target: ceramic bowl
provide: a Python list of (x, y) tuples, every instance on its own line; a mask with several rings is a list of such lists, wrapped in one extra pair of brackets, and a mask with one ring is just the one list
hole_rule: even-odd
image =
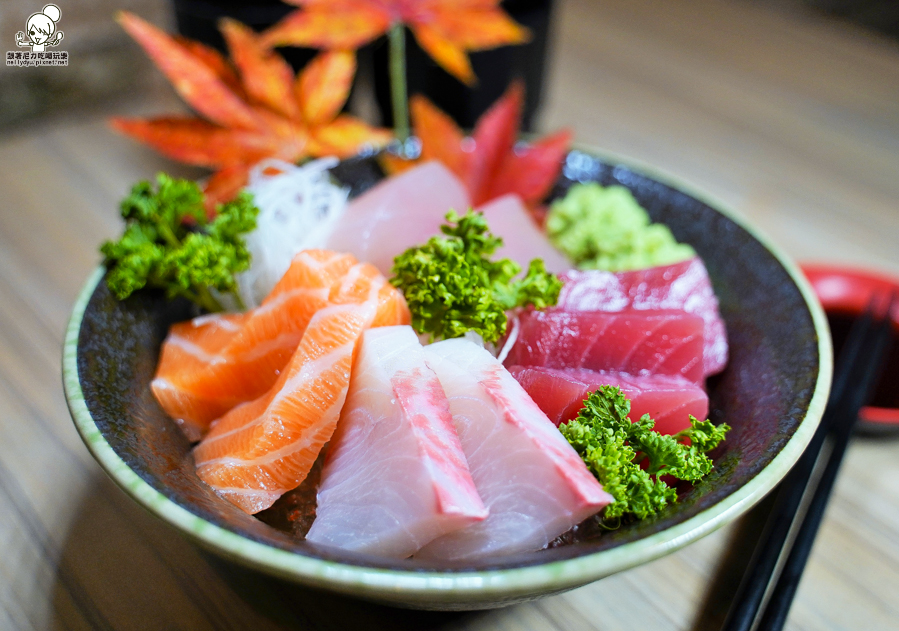
[[(731, 358), (726, 370), (708, 381), (711, 420), (733, 426), (726, 442), (715, 451), (715, 471), (695, 487), (683, 491), (679, 502), (656, 516), (574, 544), (455, 566), (435, 566), (412, 560), (396, 561), (320, 548), (245, 513), (219, 497), (195, 475), (189, 442), (158, 406), (149, 389), (161, 343), (170, 324), (194, 315), (188, 303), (165, 301), (159, 293), (146, 292), (119, 303), (107, 292), (101, 268), (89, 279), (74, 308), (64, 348), (64, 382), (70, 410), (84, 442), (108, 474), (139, 503), (205, 547), (231, 559), (291, 581), (398, 606), (431, 609), (475, 609), (501, 606), (567, 590), (669, 554), (735, 519), (763, 497), (784, 476), (809, 442), (824, 410), (833, 364), (826, 319), (811, 289), (796, 267), (742, 220), (669, 178), (616, 158), (572, 150), (552, 196), (559, 196), (577, 180), (626, 185), (656, 221), (666, 222), (679, 240), (693, 245), (708, 267), (728, 330)], [(358, 194), (382, 178), (374, 158), (361, 158), (335, 166), (334, 175)]]

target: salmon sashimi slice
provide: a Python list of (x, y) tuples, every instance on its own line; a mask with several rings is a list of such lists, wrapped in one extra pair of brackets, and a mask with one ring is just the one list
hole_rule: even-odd
[(506, 366), (518, 365), (557, 368), (585, 368), (591, 370), (622, 372), (637, 375), (657, 374), (681, 376), (698, 385), (704, 382), (703, 359), (703, 321), (701, 317), (677, 310), (604, 312), (564, 311), (554, 309), (546, 311), (526, 311), (519, 316), (518, 336), (505, 361)]
[(373, 266), (367, 263), (359, 263), (350, 268), (345, 275), (332, 286), (329, 295), (329, 302), (333, 304), (345, 304), (374, 301), (376, 305), (376, 313), (370, 327), (403, 325), (411, 323), (411, 315), (402, 293), (390, 284), (386, 278)]
[(702, 317), (704, 322), (704, 372), (707, 376), (721, 371), (726, 365), (729, 353), (725, 324), (719, 313), (719, 305), (707, 271), (701, 259), (695, 257), (675, 264), (638, 270), (615, 272), (597, 270), (569, 271), (561, 277), (564, 283), (557, 306), (563, 311), (605, 311), (679, 309)]
[(269, 389), (295, 349), (309, 320), (317, 310), (327, 305), (330, 289), (357, 261), (351, 256), (321, 250), (300, 252), (294, 259), (288, 271), (261, 306), (242, 314), (213, 314), (173, 325), (163, 346), (156, 375), (150, 387), (165, 411), (179, 423), (192, 440), (199, 439), (211, 422), (239, 403), (257, 398)]
[(426, 362), (435, 371), (447, 396), (456, 429), (477, 489), (489, 512), (485, 520), (437, 538), (417, 552), (416, 558), (438, 561), (481, 559), (486, 556), (538, 550), (575, 525), (599, 511), (612, 501), (575, 451), (509, 372), (485, 349), (465, 339), (451, 339), (424, 347)]
[(709, 407), (708, 396), (702, 388), (681, 377), (658, 375), (639, 376), (622, 373), (592, 371), (581, 369), (558, 369), (535, 367), (511, 366), (509, 370), (537, 404), (557, 426), (575, 418), (583, 407), (584, 400), (602, 385), (618, 386), (631, 401), (630, 421), (637, 421), (646, 413), (656, 421), (655, 429), (664, 434), (674, 434), (690, 426), (689, 415), (701, 420), (707, 418)]
[(420, 340), (409, 325), (366, 330), (353, 370), (349, 392), (330, 446), (317, 497), (316, 517), (305, 539), (312, 542), (385, 557), (406, 558), (435, 538), (484, 519), (488, 514), (475, 488), (454, 424), (445, 394), (434, 372), (426, 365)]
[(306, 250), (296, 256), (287, 272), (261, 306), (242, 314), (217, 314), (174, 325), (163, 347), (156, 377), (151, 384), (154, 394), (166, 412), (179, 423), (192, 440), (199, 439), (212, 421), (240, 403), (258, 398), (271, 388), (295, 350), (313, 314), (328, 305), (340, 302), (358, 302), (360, 297), (340, 287), (354, 288), (358, 294), (360, 284), (354, 280), (361, 276), (373, 282), (365, 285), (365, 292), (377, 294), (379, 306), (374, 325), (405, 323), (409, 321), (408, 309), (402, 296), (370, 265), (358, 263), (351, 255), (319, 250)]
[(151, 384), (151, 390), (163, 409), (176, 421), (191, 441), (198, 440), (209, 422), (229, 409), (233, 403), (214, 393), (208, 393), (201, 390), (190, 392), (183, 385), (184, 380), (177, 378), (176, 373), (189, 375), (209, 370), (215, 359), (241, 329), (246, 318), (246, 313), (226, 314), (216, 313), (173, 324), (162, 347), (156, 375)]
[(260, 307), (283, 299), (298, 288), (309, 287), (329, 287), (338, 279), (342, 278), (350, 268), (359, 263), (351, 254), (319, 249), (308, 249), (297, 253), (292, 260), (288, 269), (261, 304)]
[(198, 475), (221, 496), (252, 514), (268, 508), (285, 492), (297, 487), (305, 478), (324, 445), (331, 438), (346, 396), (355, 347), (363, 331), (374, 319), (376, 306), (372, 301), (361, 304), (331, 305), (316, 312), (305, 331), (298, 347), (273, 387), (262, 397), (234, 408), (212, 424), (209, 432), (193, 451)]

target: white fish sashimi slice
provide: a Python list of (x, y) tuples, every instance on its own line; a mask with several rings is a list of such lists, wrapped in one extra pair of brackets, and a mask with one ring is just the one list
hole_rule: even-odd
[(306, 537), (308, 541), (391, 558), (406, 558), (437, 537), (484, 519), (488, 515), (471, 478), (442, 387), (425, 362), (423, 350), (411, 326), (396, 326), (366, 330), (353, 372), (348, 397), (329, 451), (317, 497), (317, 516)]
[(436, 539), (417, 553), (416, 558), (442, 561), (475, 559), (484, 556), (539, 550), (576, 524), (599, 511), (612, 501), (574, 450), (508, 371), (487, 351), (466, 340), (453, 339), (426, 346), (425, 355), (429, 366), (435, 371), (448, 397), (453, 418), (476, 486), (490, 513), (486, 520)]
[(440, 229), (449, 210), (455, 210), (462, 216), (472, 204), (461, 181), (440, 163), (431, 161), (399, 175), (385, 180), (354, 200), (347, 206), (339, 224), (328, 238), (327, 247), (332, 250), (352, 253), (358, 260), (372, 262), (384, 275), (389, 275), (395, 257), (411, 247), (425, 243), (432, 236), (441, 234)]
[(553, 273), (560, 274), (569, 270), (574, 266), (548, 240), (546, 236), (539, 228), (517, 195), (507, 194), (477, 208), (477, 210), (483, 213), (492, 234), (501, 237), (504, 243), (493, 258), (509, 258), (526, 270), (531, 260), (537, 258), (543, 259), (546, 269)]

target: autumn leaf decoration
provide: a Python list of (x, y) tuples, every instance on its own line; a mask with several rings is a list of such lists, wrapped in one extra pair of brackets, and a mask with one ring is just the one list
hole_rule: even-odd
[(270, 46), (300, 46), (327, 49), (355, 49), (386, 33), (389, 38), (392, 97), (397, 134), (404, 141), (408, 132), (406, 105), (404, 34), (403, 25), (408, 26), (423, 50), (448, 72), (468, 85), (473, 85), (476, 81), (467, 52), (494, 48), (499, 46), (525, 43), (530, 37), (529, 31), (515, 22), (498, 6), (501, 0), (284, 0), (302, 8), (290, 14), (263, 34), (263, 42)]
[(451, 118), (421, 95), (412, 96), (410, 103), (414, 131), (421, 143), (420, 159), (412, 161), (384, 154), (380, 160), (389, 173), (398, 173), (424, 161), (437, 159), (464, 182), (475, 207), (507, 193), (515, 193), (532, 209), (546, 197), (557, 178), (571, 140), (571, 132), (565, 129), (527, 144), (517, 143), (524, 95), (524, 88), (520, 82), (514, 82), (506, 92), (478, 121), (471, 136), (467, 137)]
[(393, 137), (389, 131), (371, 127), (357, 118), (340, 113), (347, 98), (356, 69), (355, 54), (345, 51), (331, 51), (320, 54), (296, 77), (283, 58), (263, 46), (255, 33), (239, 22), (224, 19), (221, 28), (230, 52), (230, 63), (217, 51), (200, 43), (170, 36), (133, 14), (121, 12), (118, 17), (120, 24), (143, 48), (199, 117), (174, 116), (149, 119), (113, 118), (111, 124), (115, 129), (178, 161), (216, 169), (206, 188), (207, 208), (231, 198), (246, 184), (250, 167), (264, 158), (277, 158), (292, 162), (324, 155), (351, 156), (367, 145), (377, 147), (387, 144)]

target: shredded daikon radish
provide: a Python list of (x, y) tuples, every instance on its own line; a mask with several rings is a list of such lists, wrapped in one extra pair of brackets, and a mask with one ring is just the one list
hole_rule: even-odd
[(509, 333), (503, 345), (496, 355), (499, 362), (503, 363), (517, 340), (520, 329), (520, 322), (519, 318), (516, 314), (512, 319), (512, 329)]
[(463, 334), (462, 338), (468, 340), (486, 350), (496, 357), (497, 349), (493, 343), (487, 343), (480, 334), (474, 331), (467, 331)]
[(348, 190), (333, 184), (327, 170), (338, 163), (337, 157), (321, 159), (299, 166), (275, 159), (268, 159), (259, 163), (251, 170), (246, 190), (254, 194), (254, 203), (260, 209), (256, 229), (247, 235), (246, 242), (252, 257), (250, 269), (238, 276), (238, 291), (247, 308), (257, 307), (287, 270), (295, 254), (304, 249), (323, 247), (327, 237), (345, 209)]

